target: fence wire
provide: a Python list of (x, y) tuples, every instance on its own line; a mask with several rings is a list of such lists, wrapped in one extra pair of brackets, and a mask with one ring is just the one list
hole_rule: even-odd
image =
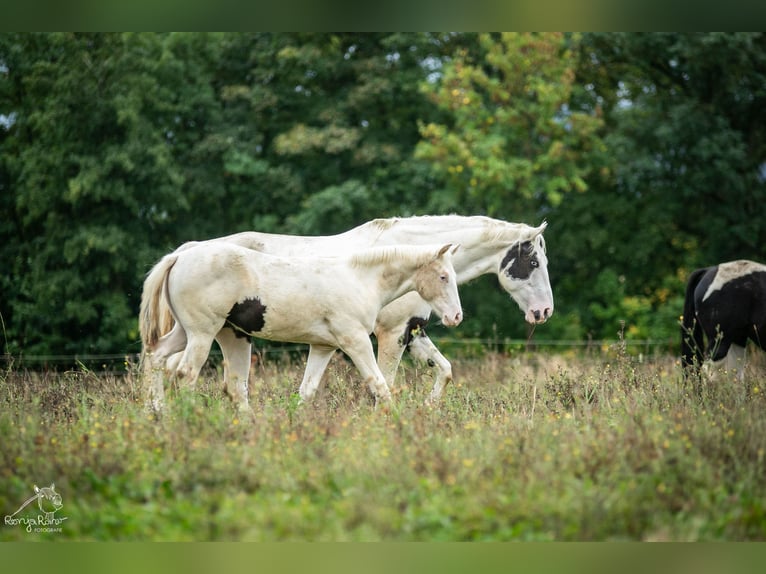
[[(548, 349), (586, 349), (595, 351), (612, 349), (621, 346), (628, 348), (642, 348), (649, 352), (665, 349), (669, 351), (673, 349), (675, 342), (666, 340), (645, 339), (579, 340), (549, 340), (457, 338), (442, 337), (432, 339), (437, 347), (443, 347), (451, 350), (457, 347), (477, 349), (488, 351), (513, 351), (524, 350), (532, 352)], [(113, 366), (117, 363), (130, 365), (138, 363), (140, 354), (136, 352), (93, 354), (86, 353), (78, 354), (4, 354), (0, 355), (0, 363), (19, 366), (60, 365)], [(253, 354), (266, 358), (270, 355), (287, 355), (308, 352), (309, 344), (286, 344), (277, 346), (253, 347)], [(221, 351), (214, 345), (210, 353), (210, 358), (217, 359), (221, 357)]]

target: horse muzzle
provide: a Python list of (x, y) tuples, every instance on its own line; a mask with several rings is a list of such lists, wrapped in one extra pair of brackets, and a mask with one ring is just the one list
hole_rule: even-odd
[(442, 322), (445, 326), (450, 327), (458, 326), (461, 322), (463, 317), (462, 312), (458, 312), (454, 314), (444, 314), (442, 318)]
[(527, 312), (525, 318), (528, 323), (533, 324), (541, 324), (546, 322), (550, 317), (553, 313), (553, 307), (545, 307), (543, 308), (530, 308)]

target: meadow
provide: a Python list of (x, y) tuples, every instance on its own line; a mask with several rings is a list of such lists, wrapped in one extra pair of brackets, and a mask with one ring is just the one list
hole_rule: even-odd
[[(158, 421), (144, 410), (139, 380), (132, 366), (125, 375), (102, 374), (83, 368), (66, 372), (31, 372), (11, 365), (0, 374), (0, 512), (7, 518), (33, 493), (33, 486), (54, 486), (62, 499), (57, 527), (36, 532), (6, 521), (0, 526), (0, 540), (247, 541), (733, 541), (766, 539), (766, 386), (758, 375), (749, 374), (743, 383), (726, 379), (694, 385), (682, 380), (675, 356), (632, 356), (621, 345), (591, 353), (536, 351), (452, 359), (456, 379), (438, 405), (424, 405), (432, 381), (428, 371), (405, 363), (391, 406), (377, 406), (351, 364), (339, 355), (332, 362), (316, 400), (301, 405), (296, 394), (303, 366), (287, 355), (254, 364), (251, 383), (252, 417), (239, 414), (221, 390), (219, 369), (207, 369), (194, 395), (170, 392), (168, 412)], [(36, 507), (30, 506), (16, 516), (36, 516)]]

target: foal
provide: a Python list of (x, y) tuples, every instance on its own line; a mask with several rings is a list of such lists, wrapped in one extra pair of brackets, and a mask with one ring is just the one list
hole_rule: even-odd
[[(165, 364), (185, 387), (193, 388), (214, 339), (227, 329), (237, 337), (257, 337), (270, 340), (311, 344), (312, 350), (300, 389), (301, 398), (306, 400), (314, 394), (329, 361), (336, 349), (340, 349), (350, 357), (377, 399), (390, 400), (390, 393), (384, 377), (376, 362), (370, 337), (378, 313), (386, 304), (408, 292), (415, 291), (432, 306), (446, 326), (455, 326), (461, 322), (462, 314), (452, 256), (458, 246), (399, 246), (368, 249), (344, 256), (324, 257), (282, 257), (270, 255), (225, 242), (204, 242), (164, 256), (152, 271), (161, 277), (151, 298), (154, 304), (142, 308), (142, 320), (147, 326), (143, 342), (142, 359), (148, 381), (148, 397), (154, 410), (161, 410), (164, 401), (163, 374)], [(242, 365), (228, 365), (224, 363), (227, 391), (241, 408), (248, 408), (247, 369)], [(175, 324), (170, 332), (160, 338), (155, 336), (163, 302), (171, 309)], [(167, 360), (177, 352), (179, 359)], [(243, 373), (231, 378), (230, 373)]]

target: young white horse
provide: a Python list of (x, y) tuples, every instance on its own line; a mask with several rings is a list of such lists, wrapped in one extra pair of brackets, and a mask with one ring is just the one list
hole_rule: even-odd
[[(553, 313), (554, 303), (547, 268), (547, 259), (543, 234), (547, 224), (536, 227), (480, 216), (441, 215), (373, 220), (341, 234), (329, 236), (298, 236), (245, 232), (210, 240), (206, 242), (225, 242), (272, 254), (290, 256), (324, 253), (346, 253), (349, 249), (382, 245), (451, 242), (462, 245), (453, 261), (459, 285), (485, 274), (496, 274), (501, 286), (518, 304), (527, 322), (533, 324), (545, 322)], [(424, 331), (432, 308), (416, 293), (409, 293), (384, 307), (378, 315), (374, 329), (378, 345), (378, 364), (391, 388), (403, 353), (407, 348), (414, 358), (434, 368), (435, 381), (428, 401), (436, 401), (452, 378), (452, 365), (439, 351)], [(240, 380), (247, 377), (251, 348), (249, 340), (235, 337), (231, 331), (225, 330), (216, 338), (224, 355), (225, 379), (231, 377)], [(157, 338), (170, 330), (174, 322), (168, 308), (160, 309), (160, 320), (152, 325), (145, 324), (140, 316), (142, 339)], [(157, 282), (157, 271), (153, 269), (145, 279), (141, 309), (155, 304), (152, 284)], [(330, 355), (325, 349), (311, 346), (308, 364), (328, 362)], [(191, 242), (178, 247), (177, 252), (198, 244)]]
[[(435, 246), (398, 246), (368, 249), (344, 256), (326, 257), (283, 257), (271, 255), (225, 242), (204, 242), (170, 254), (159, 261), (152, 272), (158, 280), (149, 284), (152, 305), (143, 306), (141, 319), (145, 326), (142, 359), (149, 386), (148, 396), (155, 411), (163, 408), (163, 369), (170, 365), (184, 387), (193, 387), (214, 339), (226, 341), (248, 340), (252, 336), (271, 340), (310, 344), (314, 353), (310, 356), (300, 389), (304, 401), (314, 394), (332, 354), (339, 348), (353, 361), (377, 399), (390, 400), (389, 389), (375, 359), (370, 337), (377, 315), (385, 305), (408, 292), (415, 291), (437, 312), (445, 325), (454, 326), (463, 320), (452, 257), (459, 247), (450, 244)], [(247, 377), (250, 357), (249, 353), (228, 354), (225, 366), (227, 391), (242, 409), (248, 407)], [(159, 303), (163, 299), (171, 311), (175, 324), (169, 332), (158, 339)], [(178, 360), (167, 361), (175, 354)]]

